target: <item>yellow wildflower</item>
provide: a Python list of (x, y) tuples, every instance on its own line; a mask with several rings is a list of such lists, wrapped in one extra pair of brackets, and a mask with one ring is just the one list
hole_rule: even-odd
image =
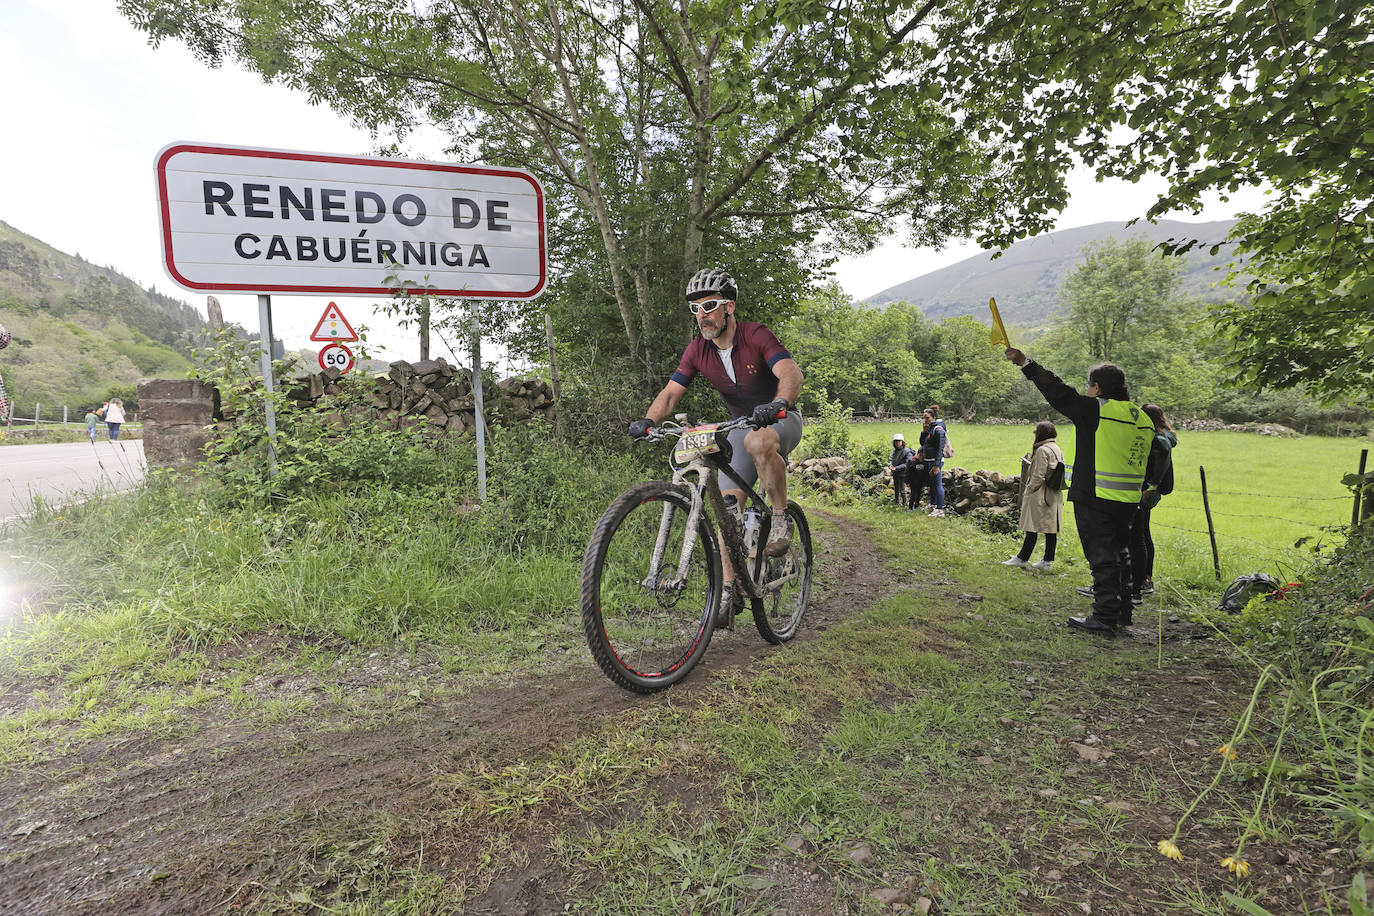
[(1171, 840), (1166, 839), (1158, 841), (1157, 846), (1159, 852), (1164, 856), (1175, 861), (1183, 861), (1183, 855), (1175, 843)]
[(1225, 743), (1217, 748), (1216, 753), (1229, 760), (1237, 760), (1239, 755), (1230, 747), (1229, 743)]
[(1229, 856), (1221, 860), (1221, 865), (1225, 867), (1239, 878), (1244, 878), (1249, 875), (1251, 866), (1247, 861), (1236, 857)]

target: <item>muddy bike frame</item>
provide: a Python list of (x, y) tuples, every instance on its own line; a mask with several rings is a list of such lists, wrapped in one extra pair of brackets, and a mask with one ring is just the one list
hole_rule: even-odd
[[(674, 578), (664, 579), (663, 566), (676, 507), (665, 505), (648, 572), (642, 584), (651, 590), (677, 590), (683, 587), (690, 572), (692, 553), (696, 545), (698, 523), (704, 511), (705, 500), (709, 499), (712, 511), (707, 520), (708, 528), (718, 529), (726, 545), (736, 582), (748, 597), (761, 600), (778, 591), (802, 574), (791, 563), (781, 576), (763, 583), (756, 582), (748, 566), (757, 558), (747, 554), (739, 525), (725, 504), (717, 472), (723, 473), (745, 494), (748, 501), (762, 513), (770, 512), (769, 503), (730, 467), (720, 444), (726, 433), (743, 426), (759, 427), (747, 417), (705, 427), (691, 426), (684, 415), (679, 415), (676, 422), (663, 420), (644, 437), (653, 441), (676, 435), (680, 441), (691, 435), (701, 436), (696, 455), (680, 465), (674, 463), (673, 485), (683, 487), (690, 495), (690, 504), (683, 543)], [(716, 598), (717, 624), (731, 609), (721, 607), (718, 588)], [(694, 473), (698, 479), (694, 486), (687, 481)], [(762, 549), (761, 539), (755, 550)], [(709, 435), (710, 444), (703, 440)]]

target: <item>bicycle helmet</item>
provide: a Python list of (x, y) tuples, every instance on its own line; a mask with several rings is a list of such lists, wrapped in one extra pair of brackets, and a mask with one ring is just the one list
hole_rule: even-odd
[(703, 268), (691, 277), (687, 285), (685, 294), (687, 299), (692, 299), (703, 294), (713, 294), (722, 296), (733, 301), (737, 299), (737, 290), (735, 280), (725, 270), (718, 268)]

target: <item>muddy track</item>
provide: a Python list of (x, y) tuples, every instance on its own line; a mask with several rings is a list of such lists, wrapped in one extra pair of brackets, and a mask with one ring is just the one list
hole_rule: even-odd
[[(643, 698), (615, 687), (589, 662), (567, 674), (529, 676), (519, 684), (472, 693), (361, 728), (345, 722), (324, 731), (315, 719), (263, 729), (208, 723), (192, 740), (178, 744), (151, 738), (116, 740), (0, 782), (0, 914), (208, 913), (232, 901), (236, 890), (272, 883), (309, 836), (343, 836), (346, 825), (385, 813), (402, 816), (430, 797), (433, 773), (475, 756), (506, 760), (528, 755), (592, 730), (602, 718), (641, 704), (697, 698), (713, 683), (713, 673), (739, 668), (780, 649), (763, 643), (746, 615), (734, 631), (717, 634), (696, 673), (669, 693)], [(828, 514), (829, 527), (814, 532), (820, 581), (799, 640), (805, 641), (899, 586), (861, 526)]]

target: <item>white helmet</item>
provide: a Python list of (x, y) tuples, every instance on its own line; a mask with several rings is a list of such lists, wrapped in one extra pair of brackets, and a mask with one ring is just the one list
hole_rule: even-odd
[(900, 441), (904, 442), (906, 437), (901, 433), (895, 433), (892, 438), (892, 442), (896, 442)]
[(725, 270), (718, 268), (704, 268), (696, 273), (688, 282), (685, 295), (688, 300), (703, 294), (716, 294), (733, 301), (737, 299), (737, 290), (735, 280)]

